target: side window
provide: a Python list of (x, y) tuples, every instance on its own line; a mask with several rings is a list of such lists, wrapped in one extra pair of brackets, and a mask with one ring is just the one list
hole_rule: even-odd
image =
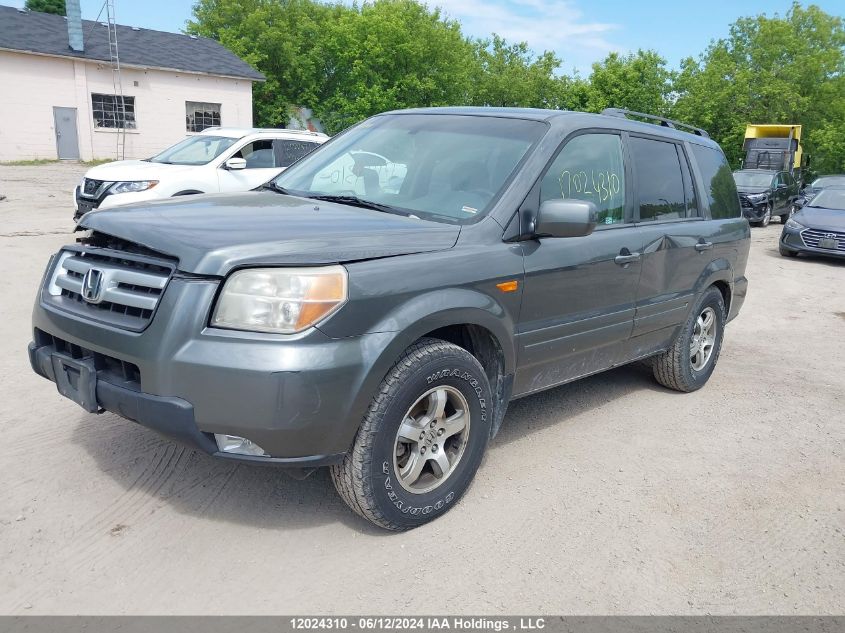
[(288, 140), (278, 139), (273, 141), (273, 147), (277, 167), (287, 167), (292, 164), (318, 147), (317, 143), (295, 140)]
[(692, 153), (701, 175), (705, 188), (701, 195), (709, 201), (710, 212), (712, 219), (722, 219), (742, 216), (735, 183), (729, 166), (722, 152), (717, 149), (692, 144)]
[(276, 167), (274, 154), (272, 144), (273, 140), (259, 140), (247, 144), (232, 157), (245, 158), (247, 169), (262, 168), (271, 168)]
[(686, 217), (691, 218), (700, 216), (696, 194), (692, 179), (688, 161), (682, 146), (676, 145), (680, 162), (683, 179), (686, 204)]
[(680, 162), (675, 143), (632, 137), (630, 141), (632, 162), (635, 168), (637, 197), (636, 206), (639, 210), (639, 220), (643, 222), (682, 219), (687, 217), (687, 205)]
[(541, 202), (555, 198), (589, 200), (597, 205), (599, 224), (616, 224), (624, 222), (625, 194), (625, 178), (622, 154), (621, 136), (615, 134), (584, 134), (571, 139), (559, 153), (541, 181)]

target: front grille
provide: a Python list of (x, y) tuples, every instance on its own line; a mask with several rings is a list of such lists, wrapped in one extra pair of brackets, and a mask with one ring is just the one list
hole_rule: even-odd
[(109, 382), (120, 384), (126, 387), (140, 390), (141, 380), (140, 371), (137, 365), (107, 355), (101, 354), (51, 335), (36, 328), (35, 333), (35, 342), (38, 347), (49, 346), (51, 350), (71, 357), (75, 359), (93, 358), (95, 367), (98, 373)]
[(114, 183), (101, 180), (86, 178), (84, 178), (81, 192), (83, 196), (94, 198), (100, 198), (106, 188), (110, 187)]
[(801, 237), (806, 247), (821, 248), (819, 244), (824, 239), (833, 239), (836, 246), (833, 250), (840, 251), (845, 251), (845, 233), (841, 232), (828, 231), (813, 229), (807, 229), (801, 232)]
[(752, 205), (748, 199), (742, 196), (740, 196), (740, 202), (742, 207), (746, 208), (750, 208), (753, 206)]
[(59, 254), (46, 290), (46, 298), (60, 308), (87, 318), (135, 331), (143, 330), (151, 320), (173, 270), (171, 262), (152, 260), (146, 257), (116, 253), (93, 252), (81, 250), (64, 250)]

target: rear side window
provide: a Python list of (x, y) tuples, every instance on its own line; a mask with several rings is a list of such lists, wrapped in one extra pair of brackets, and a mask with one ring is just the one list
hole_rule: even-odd
[(543, 178), (541, 185), (541, 202), (552, 199), (569, 198), (591, 201), (598, 207), (598, 224), (616, 224), (624, 222), (625, 186), (621, 139), (618, 134), (584, 134), (571, 139), (560, 152)]
[(741, 211), (735, 183), (729, 166), (722, 152), (712, 148), (692, 144), (692, 153), (702, 177), (705, 189), (701, 196), (708, 198), (712, 219), (718, 219), (740, 217)]
[(272, 142), (276, 158), (276, 167), (288, 167), (298, 160), (318, 147), (318, 144), (311, 142), (296, 140), (290, 140), (278, 139)]
[(687, 203), (680, 161), (676, 145), (672, 143), (632, 137), (630, 141), (632, 159), (636, 175), (637, 207), (639, 211), (639, 220), (643, 222), (654, 221), (685, 219), (687, 215)]

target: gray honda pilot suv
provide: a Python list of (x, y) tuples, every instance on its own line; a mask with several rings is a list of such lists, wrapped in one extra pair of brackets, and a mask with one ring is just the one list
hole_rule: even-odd
[(444, 108), (394, 112), (372, 117), (339, 135), (256, 192), (183, 198), (85, 214), (77, 225), (84, 237), (51, 257), (33, 311), (34, 339), (28, 349), (33, 369), (90, 413), (110, 411), (220, 458), (287, 467), (302, 475), (328, 465), (338, 491), (353, 510), (383, 528), (399, 530), (416, 527), (448, 511), (469, 487), (489, 441), (501, 426), (509, 401), (640, 359), (652, 364), (656, 380), (670, 389), (690, 392), (705, 385), (719, 357), (726, 323), (736, 316), (745, 298), (750, 226), (742, 216), (733, 177), (720, 148), (704, 132), (676, 122), (615, 110), (598, 115), (544, 110)]

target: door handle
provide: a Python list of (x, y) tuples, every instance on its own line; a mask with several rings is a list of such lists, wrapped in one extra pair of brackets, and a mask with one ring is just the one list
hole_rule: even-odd
[(695, 251), (702, 252), (713, 248), (713, 242), (708, 242), (700, 241), (695, 246)]
[(636, 252), (634, 253), (627, 252), (618, 254), (614, 260), (616, 264), (620, 265), (625, 266), (633, 262), (637, 261), (641, 258), (641, 254)]

